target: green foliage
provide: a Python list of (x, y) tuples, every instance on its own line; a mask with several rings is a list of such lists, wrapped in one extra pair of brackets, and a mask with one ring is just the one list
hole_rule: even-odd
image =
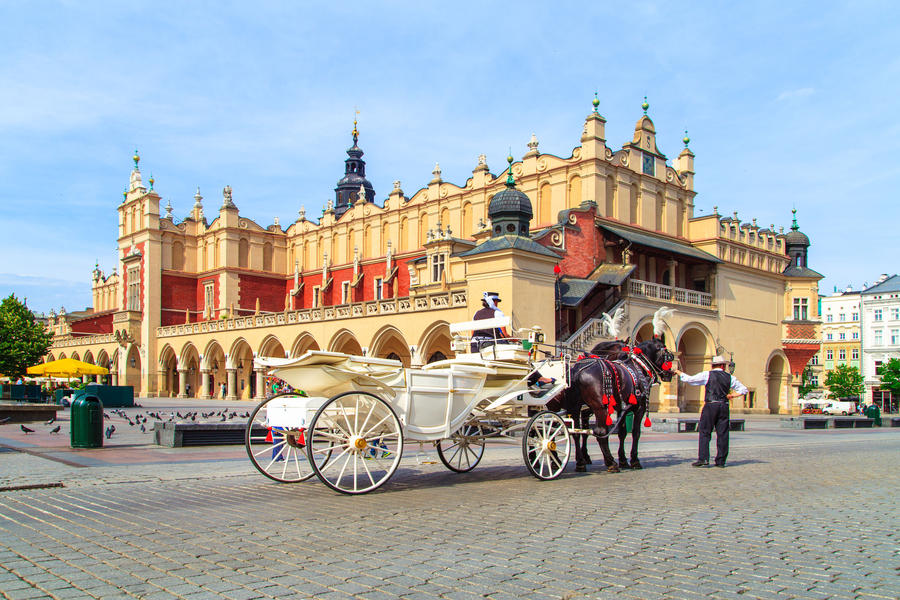
[(802, 372), (801, 383), (799, 390), (799, 394), (801, 398), (806, 396), (818, 387), (811, 382), (812, 376), (812, 369), (808, 364)]
[(886, 389), (890, 391), (892, 395), (900, 395), (900, 359), (892, 358), (881, 365), (881, 383), (880, 385), (881, 389)]
[(840, 398), (856, 396), (861, 396), (864, 391), (864, 379), (857, 367), (844, 364), (839, 364), (833, 370), (826, 373), (824, 384), (831, 392), (834, 396)]
[(13, 378), (24, 375), (27, 367), (37, 364), (47, 352), (51, 344), (52, 335), (41, 323), (35, 322), (34, 316), (26, 306), (12, 294), (0, 302), (0, 373)]

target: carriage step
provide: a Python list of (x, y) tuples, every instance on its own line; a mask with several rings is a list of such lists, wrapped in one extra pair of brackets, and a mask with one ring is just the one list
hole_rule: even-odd
[[(156, 421), (154, 425), (154, 436), (156, 444), (161, 446), (174, 447), (217, 445), (236, 445), (243, 444), (245, 439), (246, 423), (241, 422), (223, 423), (197, 423), (163, 422)], [(260, 428), (258, 433), (254, 427), (254, 433), (266, 434), (266, 428)]]
[[(663, 418), (653, 422), (651, 430), (655, 432), (682, 433), (697, 433), (700, 420), (692, 418)], [(745, 431), (745, 419), (730, 419), (729, 431)]]

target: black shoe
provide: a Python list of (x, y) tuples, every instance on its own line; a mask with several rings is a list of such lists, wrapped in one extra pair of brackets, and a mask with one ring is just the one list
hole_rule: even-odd
[(709, 465), (708, 461), (701, 461), (699, 460), (691, 464), (691, 466), (696, 467), (702, 467), (709, 466)]
[(726, 465), (723, 463), (716, 463), (714, 467), (725, 468)]

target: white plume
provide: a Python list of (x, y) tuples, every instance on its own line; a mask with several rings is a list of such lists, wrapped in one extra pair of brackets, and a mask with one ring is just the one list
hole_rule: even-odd
[(608, 313), (602, 313), (602, 319), (607, 332), (614, 339), (618, 339), (623, 327), (625, 319), (625, 311), (624, 307), (619, 307), (611, 317)]
[(675, 312), (674, 309), (666, 307), (661, 307), (655, 312), (652, 320), (654, 335), (659, 336), (663, 334), (665, 330), (665, 319), (671, 316)]

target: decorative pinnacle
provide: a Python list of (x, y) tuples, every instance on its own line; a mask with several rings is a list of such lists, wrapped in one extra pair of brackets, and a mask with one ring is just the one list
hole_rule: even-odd
[(134, 165), (135, 169), (138, 169), (140, 160), (140, 157), (137, 149), (136, 151), (135, 149), (135, 153), (133, 157)]
[(357, 116), (359, 113), (359, 111), (355, 109), (354, 122), (354, 126), (352, 132), (352, 137), (355, 146), (357, 144), (358, 138), (359, 133), (357, 127)]
[(598, 113), (598, 109), (600, 101), (599, 100), (598, 96), (598, 92), (595, 92), (595, 98), (592, 100), (593, 110), (594, 113)]
[(641, 106), (645, 115), (646, 115), (649, 107), (649, 105), (647, 101), (647, 96), (644, 96), (644, 101)]
[(515, 188), (515, 183), (512, 171), (513, 157), (510, 149), (510, 153), (507, 158), (507, 161), (509, 165), (508, 170), (508, 176), (506, 182), (506, 186), (509, 188)]
[(149, 181), (150, 186), (150, 191), (153, 191), (153, 188), (155, 180), (152, 174), (152, 172), (148, 181)]
[(683, 142), (685, 146), (685, 148), (687, 148), (689, 143), (690, 143), (690, 139), (688, 135), (688, 131), (686, 129), (685, 131), (685, 135), (683, 139)]
[(793, 220), (791, 228), (794, 231), (798, 231), (799, 227), (796, 218), (796, 212), (797, 212), (796, 208), (793, 208), (792, 211), (793, 216)]
[(128, 191), (127, 186), (123, 189), (123, 202), (127, 199), (127, 195)]

